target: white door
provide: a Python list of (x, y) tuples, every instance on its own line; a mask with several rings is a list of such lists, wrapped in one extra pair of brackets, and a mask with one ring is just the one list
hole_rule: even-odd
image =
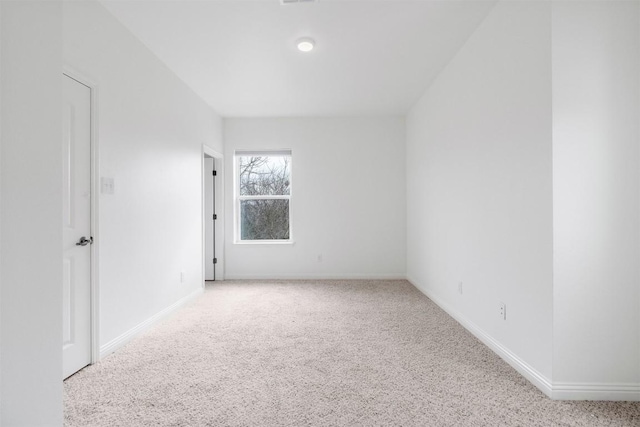
[(205, 198), (204, 196), (205, 204), (205, 280), (210, 281), (215, 279), (215, 265), (213, 261), (216, 256), (215, 251), (215, 210), (214, 206), (215, 202), (215, 176), (213, 176), (215, 158), (205, 156), (204, 161)]
[(90, 88), (65, 75), (64, 79), (64, 102), (63, 106), (64, 124), (63, 150), (64, 154), (63, 203), (63, 337), (63, 378), (66, 378), (91, 363), (91, 241), (91, 123), (90, 119), (91, 97)]

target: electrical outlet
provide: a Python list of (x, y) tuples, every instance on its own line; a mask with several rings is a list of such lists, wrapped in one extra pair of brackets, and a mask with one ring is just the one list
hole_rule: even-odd
[(458, 285), (458, 290), (459, 294), (463, 294), (463, 282), (459, 282)]
[(186, 272), (182, 271), (180, 273), (180, 283), (184, 283), (185, 279), (185, 273)]
[(500, 302), (500, 317), (504, 320), (506, 320), (507, 313), (506, 310), (506, 305), (504, 302)]
[(322, 254), (318, 254), (317, 257), (317, 262), (319, 263), (323, 262), (323, 256)]
[(102, 194), (106, 194), (113, 195), (115, 191), (115, 187), (114, 178), (110, 177), (101, 177), (101, 192)]

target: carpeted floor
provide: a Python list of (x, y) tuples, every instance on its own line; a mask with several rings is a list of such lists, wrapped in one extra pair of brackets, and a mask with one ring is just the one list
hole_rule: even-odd
[(408, 426), (640, 426), (640, 403), (551, 401), (406, 281), (258, 281), (254, 282), (218, 282), (208, 286), (203, 296), (122, 349), (65, 381), (65, 426)]

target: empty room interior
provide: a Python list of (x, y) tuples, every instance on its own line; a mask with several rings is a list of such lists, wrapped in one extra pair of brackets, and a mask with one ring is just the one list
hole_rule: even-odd
[(0, 5), (0, 426), (71, 426), (640, 426), (640, 1), (379, 0), (1, 0)]

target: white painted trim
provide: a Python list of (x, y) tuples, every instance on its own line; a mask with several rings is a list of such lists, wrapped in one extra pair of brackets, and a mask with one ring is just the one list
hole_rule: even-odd
[[(2, 151), (2, 146), (4, 142), (2, 136), (2, 102), (0, 102), (0, 154)], [(2, 76), (1, 72), (2, 68), (2, 50), (0, 46), (0, 101), (3, 97), (2, 90)], [(2, 34), (2, 11), (3, 7), (0, 4), (0, 38)], [(2, 388), (2, 369), (0, 369), (0, 391)], [(2, 196), (0, 191), (0, 212), (2, 212)], [(2, 420), (2, 410), (4, 405), (0, 404), (0, 420)], [(1, 278), (0, 279), (0, 302), (2, 299), (1, 291), (2, 287)], [(0, 175), (0, 189), (2, 188), (1, 181), (1, 172)], [(2, 361), (0, 356), (0, 366), (2, 366)], [(1, 338), (0, 338), (0, 349), (2, 345)], [(0, 219), (0, 229), (2, 222), (0, 217)], [(0, 260), (3, 258), (0, 252)], [(1, 155), (0, 157), (0, 165), (1, 163)], [(0, 331), (2, 329), (0, 323)], [(0, 312), (0, 319), (2, 318)]]
[(240, 195), (236, 197), (241, 201), (250, 200), (290, 200), (290, 195), (246, 195), (244, 196)]
[(218, 152), (215, 150), (204, 144), (203, 143), (202, 148), (203, 153), (208, 155), (211, 157), (216, 158), (223, 159), (223, 154)]
[(296, 241), (290, 240), (242, 240), (240, 241), (234, 241), (233, 244), (236, 245), (294, 245)]
[(227, 275), (224, 280), (407, 280), (404, 274), (373, 275), (367, 274), (348, 274), (336, 275), (316, 274), (284, 275), (252, 275), (243, 274), (241, 275)]
[(90, 139), (91, 163), (90, 168), (91, 190), (91, 219), (91, 235), (94, 239), (91, 248), (91, 278), (90, 289), (91, 299), (90, 303), (91, 319), (91, 364), (97, 363), (100, 359), (100, 334), (99, 265), (99, 248), (100, 244), (99, 227), (99, 201), (100, 197), (99, 160), (98, 103), (99, 89), (98, 84), (93, 80), (67, 64), (63, 66), (63, 74), (90, 88)]
[(553, 383), (553, 400), (587, 400), (610, 401), (627, 401), (640, 402), (640, 384), (597, 384), (567, 383)]
[(205, 154), (207, 154), (206, 149), (207, 148), (203, 143), (202, 147), (201, 162), (201, 223), (202, 227), (201, 232), (202, 264), (201, 266), (202, 282), (201, 286), (204, 290), (206, 279), (206, 227), (205, 223), (206, 219), (205, 192), (205, 169), (206, 171), (205, 162)]
[(100, 349), (100, 358), (103, 358), (107, 356), (128, 343), (136, 337), (150, 328), (154, 325), (174, 312), (178, 309), (197, 297), (205, 291), (201, 288), (198, 289), (142, 322), (104, 345)]
[(446, 312), (517, 371), (546, 395), (554, 400), (591, 400), (614, 401), (640, 401), (640, 384), (592, 384), (570, 383), (554, 383), (505, 347), (483, 330), (460, 313), (429, 291), (418, 286), (415, 280), (408, 276), (405, 278), (415, 287)]
[(432, 301), (446, 312), (471, 333), (499, 356), (546, 395), (552, 398), (552, 382), (547, 378), (521, 359), (479, 327), (443, 301), (427, 290), (417, 286), (415, 280), (407, 276), (407, 280), (415, 287)]

